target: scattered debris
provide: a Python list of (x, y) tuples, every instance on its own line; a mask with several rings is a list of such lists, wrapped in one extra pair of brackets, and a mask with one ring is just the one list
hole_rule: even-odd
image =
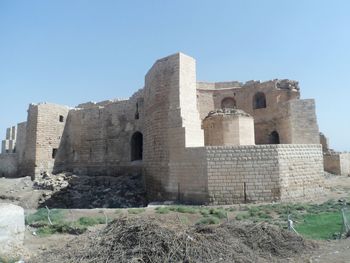
[(90, 176), (74, 175), (70, 173), (61, 173), (63, 174), (52, 175), (46, 174), (41, 179), (37, 179), (34, 183), (34, 188), (36, 189), (47, 190), (42, 195), (39, 201), (40, 207), (61, 208), (117, 208), (142, 207), (147, 205), (145, 189), (143, 183), (142, 176), (138, 174), (125, 175), (116, 177), (108, 176)]

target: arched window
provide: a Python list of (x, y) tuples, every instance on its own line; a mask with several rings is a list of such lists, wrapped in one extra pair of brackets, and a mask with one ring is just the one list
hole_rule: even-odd
[(225, 98), (224, 98), (221, 103), (221, 107), (222, 109), (227, 108), (235, 108), (236, 106), (236, 102), (233, 98), (229, 97)]
[(143, 154), (143, 137), (142, 133), (138, 132), (136, 132), (132, 135), (131, 140), (131, 161), (142, 160)]
[(272, 144), (280, 144), (280, 140), (279, 135), (277, 131), (273, 131), (269, 136), (269, 143)]
[(253, 98), (253, 109), (257, 109), (266, 108), (266, 97), (264, 93), (263, 92), (259, 92), (255, 94)]

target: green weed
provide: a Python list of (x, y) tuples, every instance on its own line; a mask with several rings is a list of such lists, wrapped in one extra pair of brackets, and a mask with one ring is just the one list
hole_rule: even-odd
[(163, 214), (168, 214), (170, 211), (171, 210), (167, 207), (158, 207), (155, 209), (156, 213)]
[(93, 226), (99, 224), (105, 224), (106, 222), (106, 218), (102, 217), (82, 217), (78, 219), (77, 224), (81, 226)]
[(202, 218), (198, 221), (197, 221), (196, 225), (205, 225), (218, 224), (220, 223), (220, 219), (216, 217), (212, 216), (208, 216), (210, 217), (204, 217)]
[(127, 210), (129, 214), (140, 214), (146, 211), (146, 209), (142, 208), (131, 208), (133, 209), (129, 209)]
[[(49, 222), (48, 217), (48, 210), (44, 208), (40, 208), (33, 214), (28, 215), (26, 218), (26, 224), (29, 225), (35, 223), (47, 223)], [(64, 218), (65, 211), (61, 209), (51, 209), (50, 212), (50, 218), (53, 224), (54, 223), (61, 223)]]

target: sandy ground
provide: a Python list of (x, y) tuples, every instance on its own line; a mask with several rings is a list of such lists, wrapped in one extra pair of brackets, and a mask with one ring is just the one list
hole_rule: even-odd
[[(0, 203), (11, 203), (22, 206), (28, 211), (35, 209), (39, 198), (46, 191), (40, 190), (33, 190), (31, 179), (27, 177), (19, 179), (10, 179), (0, 178)], [(291, 259), (290, 262), (318, 262), (322, 263), (335, 262), (350, 262), (350, 239), (344, 240), (318, 241), (320, 248), (315, 251), (310, 255), (306, 255), (303, 259)], [(350, 201), (350, 177), (328, 175), (325, 178), (325, 185), (324, 194), (319, 198), (311, 201), (317, 203), (321, 203), (330, 199), (338, 200), (343, 199)], [(34, 229), (27, 228), (25, 236), (25, 242), (26, 256), (36, 254), (54, 247), (75, 237), (71, 235), (53, 235), (46, 237), (41, 237), (33, 235)], [(121, 216), (126, 216), (128, 210), (119, 210), (117, 213), (115, 209), (74, 209), (69, 211), (67, 216), (67, 220), (75, 220), (82, 216), (106, 216), (110, 219)], [(154, 208), (148, 208), (146, 211), (147, 214), (154, 214)], [(104, 226), (92, 227), (89, 231), (94, 231)], [(166, 214), (163, 220), (175, 220), (166, 217)], [(181, 221), (182, 218), (177, 219)], [(195, 215), (190, 216), (195, 217)]]
[(0, 203), (10, 203), (21, 206), (25, 209), (33, 209), (37, 208), (38, 200), (45, 191), (43, 190), (33, 190), (33, 183), (29, 177), (19, 178), (10, 179), (1, 177), (0, 180)]

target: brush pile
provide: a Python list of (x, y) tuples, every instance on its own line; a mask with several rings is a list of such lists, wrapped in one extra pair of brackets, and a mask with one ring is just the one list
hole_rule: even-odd
[(315, 247), (313, 243), (306, 241), (301, 237), (273, 226), (266, 224), (241, 223), (234, 221), (215, 226), (179, 226), (175, 229), (169, 227), (153, 218), (122, 218), (114, 221), (101, 231), (80, 236), (73, 240), (62, 248), (58, 248), (54, 251), (46, 252), (32, 262), (35, 262), (133, 262), (157, 263), (202, 262), (281, 262), (285, 259), (302, 254)]

